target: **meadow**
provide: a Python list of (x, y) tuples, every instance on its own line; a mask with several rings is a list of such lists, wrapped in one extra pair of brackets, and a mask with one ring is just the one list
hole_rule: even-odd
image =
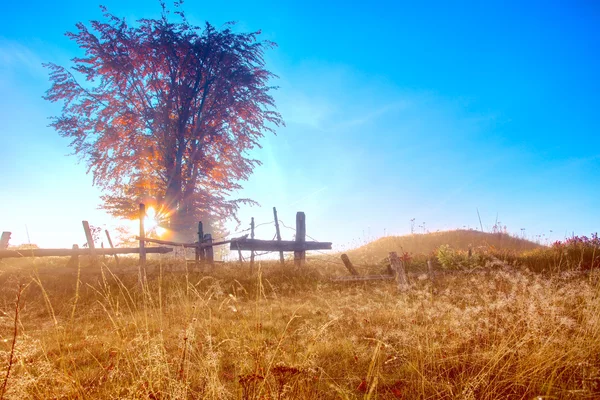
[[(400, 293), (394, 281), (335, 283), (330, 278), (349, 273), (330, 256), (311, 258), (303, 268), (263, 261), (252, 271), (233, 262), (196, 270), (181, 260), (158, 255), (149, 262), (147, 280), (139, 282), (134, 259), (122, 259), (119, 267), (110, 258), (91, 268), (82, 257), (79, 267), (65, 268), (66, 259), (13, 259), (0, 261), (0, 363), (1, 398), (8, 399), (496, 399), (600, 399), (600, 276), (597, 238), (575, 240), (551, 247), (533, 246), (525, 248), (484, 244), (473, 246), (471, 255), (452, 238), (440, 244), (433, 234), (429, 248), (418, 253), (404, 247), (387, 249), (405, 252), (411, 287)], [(424, 260), (434, 257), (435, 274), (425, 275)], [(368, 255), (365, 248), (351, 256), (357, 260)], [(427, 235), (405, 239), (427, 242)], [(371, 273), (385, 267), (371, 262)], [(454, 237), (473, 245), (459, 232)]]

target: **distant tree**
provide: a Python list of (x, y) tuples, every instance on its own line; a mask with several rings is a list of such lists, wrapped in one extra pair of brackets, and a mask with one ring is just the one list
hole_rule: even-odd
[(75, 154), (86, 161), (94, 183), (103, 190), (103, 208), (115, 216), (131, 218), (136, 216), (139, 201), (151, 205), (167, 220), (171, 229), (190, 235), (199, 218), (215, 220), (233, 217), (241, 204), (253, 202), (249, 199), (229, 199), (230, 194), (241, 187), (239, 182), (247, 179), (259, 161), (249, 157), (248, 151), (258, 146), (264, 132), (272, 132), (284, 123), (275, 106), (269, 81), (276, 76), (265, 69), (264, 51), (275, 46), (273, 42), (256, 40), (260, 32), (234, 33), (229, 22), (220, 30), (207, 23), (203, 29), (190, 24), (176, 2), (178, 22), (169, 21), (170, 12), (164, 5), (160, 19), (141, 19), (133, 26), (111, 14), (102, 6), (104, 21), (90, 21), (91, 29), (81, 23), (76, 24), (77, 33), (66, 33), (86, 54), (72, 59), (72, 69), (49, 63), (51, 86), (44, 99), (63, 103), (62, 114), (53, 118), (51, 125), (61, 136), (69, 138)]

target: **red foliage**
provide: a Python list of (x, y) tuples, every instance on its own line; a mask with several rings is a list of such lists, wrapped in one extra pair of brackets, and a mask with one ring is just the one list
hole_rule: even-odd
[(591, 237), (583, 236), (574, 236), (563, 241), (557, 241), (553, 243), (551, 247), (554, 251), (556, 255), (556, 258), (571, 266), (576, 265), (579, 269), (586, 270), (600, 267), (600, 239), (597, 233), (592, 233)]
[(410, 253), (406, 252), (402, 252), (404, 253), (400, 256), (400, 260), (404, 262), (405, 264), (411, 261), (412, 257), (411, 257)]
[(356, 390), (365, 393), (363, 392), (367, 392), (368, 388), (368, 385), (366, 380), (364, 379), (363, 378), (358, 386), (357, 386)]
[(234, 215), (240, 203), (251, 201), (247, 199), (231, 201), (226, 198), (231, 192), (240, 188), (239, 182), (247, 179), (259, 161), (248, 157), (246, 152), (257, 146), (265, 131), (270, 133), (284, 122), (276, 110), (269, 82), (275, 76), (265, 69), (263, 52), (275, 44), (257, 40), (258, 33), (233, 33), (230, 24), (220, 31), (206, 23), (203, 29), (190, 25), (182, 11), (176, 11), (181, 22), (170, 22), (165, 8), (160, 19), (141, 19), (133, 26), (103, 9), (104, 21), (91, 21), (89, 26), (77, 23), (77, 32), (66, 34), (85, 52), (82, 57), (73, 58), (74, 66), (70, 69), (53, 64), (45, 64), (50, 70), (51, 87), (45, 97), (48, 101), (64, 103), (61, 115), (53, 118), (52, 126), (64, 137), (70, 138), (74, 152), (86, 161), (95, 183), (104, 191), (104, 208), (116, 216), (130, 217), (135, 215), (138, 202), (143, 201), (170, 215), (173, 228), (193, 224), (199, 213), (222, 217)]

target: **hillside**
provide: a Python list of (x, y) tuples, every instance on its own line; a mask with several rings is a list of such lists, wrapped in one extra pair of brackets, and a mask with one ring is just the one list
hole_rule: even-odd
[(403, 236), (396, 236), (384, 237), (353, 250), (346, 252), (351, 259), (361, 263), (370, 263), (377, 262), (387, 256), (389, 252), (394, 251), (400, 253), (407, 252), (413, 254), (429, 254), (442, 245), (446, 244), (457, 250), (466, 250), (470, 247), (474, 249), (481, 247), (492, 247), (497, 250), (501, 249), (512, 250), (520, 252), (543, 247), (543, 246), (527, 240), (518, 238), (502, 233), (488, 233), (472, 230), (455, 230), (423, 234), (414, 234)]

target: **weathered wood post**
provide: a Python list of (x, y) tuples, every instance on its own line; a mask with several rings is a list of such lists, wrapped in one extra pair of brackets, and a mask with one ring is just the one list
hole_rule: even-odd
[(390, 264), (396, 273), (396, 280), (398, 287), (398, 291), (406, 291), (409, 287), (408, 280), (404, 266), (402, 260), (398, 257), (396, 252), (389, 252), (389, 258)]
[[(113, 243), (112, 241), (108, 230), (105, 230), (105, 234), (107, 238), (108, 242), (109, 245), (111, 249), (114, 249)], [(115, 252), (114, 257), (115, 261), (118, 266), (119, 264), (119, 259), (117, 254)]]
[(211, 246), (203, 248), (203, 249), (205, 253), (205, 258), (211, 267), (214, 267), (214, 251), (212, 245), (213, 241), (212, 236), (211, 234), (205, 234), (203, 239), (203, 243), (211, 245)]
[(90, 250), (90, 257), (92, 265), (96, 265), (98, 260), (97, 257), (95, 249), (95, 245), (91, 231), (88, 221), (82, 221), (83, 228), (85, 233), (87, 243)]
[(359, 274), (353, 265), (349, 258), (346, 254), (342, 254), (341, 257), (342, 260), (345, 266), (352, 275), (356, 276), (360, 275)]
[[(274, 221), (275, 222), (276, 234), (277, 239), (280, 243), (281, 237), (279, 224), (278, 219), (276, 207), (273, 207)], [(284, 264), (284, 258), (283, 251), (280, 251), (280, 262), (283, 267)]]
[[(255, 237), (255, 224), (254, 217), (252, 217), (250, 227), (251, 225), (251, 239), (254, 239)], [(250, 271), (252, 272), (254, 267), (255, 255), (255, 254), (254, 250), (251, 251), (250, 264)]]
[[(199, 240), (201, 244), (204, 243), (206, 236), (205, 232), (204, 234), (203, 226), (202, 222), (199, 222), (199, 231), (198, 236), (199, 234)], [(199, 250), (200, 261), (202, 262), (206, 261), (206, 251), (204, 247), (200, 247)]]
[(73, 244), (72, 249), (74, 252), (68, 262), (66, 266), (67, 267), (77, 267), (79, 264), (79, 256), (77, 252), (79, 250), (79, 246), (77, 244)]
[[(295, 241), (300, 247), (304, 246), (306, 235), (306, 227), (305, 212), (297, 212), (296, 217), (296, 237)], [(296, 266), (303, 266), (305, 262), (306, 254), (306, 250), (298, 250), (294, 252), (294, 258)]]
[(6, 250), (8, 247), (9, 241), (11, 236), (11, 232), (4, 231), (6, 232), (2, 232), (2, 234), (0, 238), (0, 250)]
[(427, 262), (428, 270), (428, 274), (429, 278), (433, 283), (434, 279), (434, 273), (431, 259), (428, 259)]
[(144, 238), (145, 240), (145, 234), (144, 221), (146, 214), (145, 204), (141, 203), (139, 205), (139, 224), (140, 228), (139, 237), (140, 237), (139, 244), (139, 252), (140, 274), (140, 278), (146, 278), (146, 260), (145, 243)]
[(204, 259), (204, 248), (200, 247), (204, 240), (203, 225), (202, 221), (198, 221), (198, 245), (195, 249), (195, 264), (197, 268), (198, 266), (200, 261)]
[(241, 250), (238, 244), (237, 248), (238, 254), (239, 259), (240, 267), (243, 266), (243, 258)]

